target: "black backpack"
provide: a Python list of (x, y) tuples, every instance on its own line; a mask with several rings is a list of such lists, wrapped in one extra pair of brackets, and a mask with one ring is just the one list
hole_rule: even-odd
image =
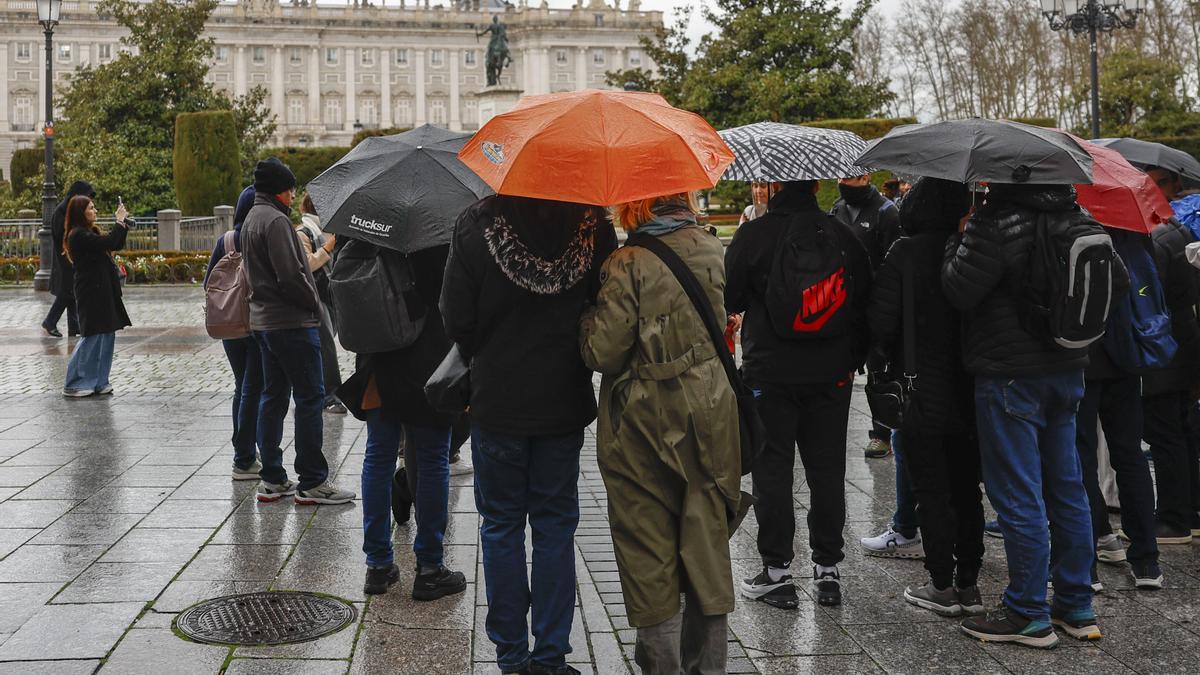
[(853, 281), (846, 268), (846, 258), (842, 242), (833, 228), (843, 226), (829, 219), (825, 222), (808, 225), (790, 224), (778, 243), (767, 279), (764, 302), (771, 326), (780, 338), (787, 340), (829, 339), (847, 334), (851, 328), (851, 310), (846, 304), (851, 295)]
[(1078, 349), (1086, 347), (1104, 335), (1113, 299), (1113, 272), (1115, 253), (1111, 237), (1098, 225), (1092, 225), (1091, 231), (1081, 236), (1073, 236), (1064, 219), (1052, 219), (1043, 213), (1038, 216), (1030, 258), (1029, 269), (1021, 299), (1022, 329), (1063, 349)]
[(330, 293), (334, 302), (338, 339), (346, 350), (360, 354), (386, 352), (407, 347), (414, 343), (423, 329), (426, 309), (416, 289), (413, 271), (408, 256), (358, 240), (350, 240), (340, 250), (330, 275)]

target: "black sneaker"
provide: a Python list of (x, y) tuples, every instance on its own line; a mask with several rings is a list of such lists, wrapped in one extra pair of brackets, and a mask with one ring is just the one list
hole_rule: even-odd
[(971, 585), (966, 587), (956, 587), (955, 590), (957, 594), (959, 603), (964, 614), (971, 615), (979, 615), (985, 613), (985, 610), (982, 599), (981, 594), (977, 585)]
[(1082, 610), (1070, 611), (1052, 608), (1051, 613), (1051, 623), (1062, 629), (1070, 636), (1080, 640), (1096, 640), (1102, 637), (1094, 610)]
[(952, 586), (948, 586), (944, 589), (939, 590), (930, 582), (920, 586), (908, 586), (904, 592), (904, 598), (908, 603), (921, 608), (926, 609), (943, 616), (952, 617), (961, 615), (963, 611), (960, 603), (958, 594)]
[(965, 619), (960, 625), (962, 631), (967, 635), (985, 642), (1011, 642), (1035, 648), (1049, 649), (1058, 645), (1058, 639), (1049, 623), (1027, 619), (1003, 606), (984, 615)]
[(1157, 523), (1155, 532), (1157, 544), (1162, 545), (1189, 544), (1192, 542), (1192, 533), (1190, 528), (1178, 528), (1162, 523)]
[(444, 566), (440, 566), (433, 571), (424, 571), (418, 568), (418, 573), (414, 581), (412, 596), (414, 600), (423, 601), (431, 601), (447, 596), (463, 592), (466, 587), (465, 575), (460, 572), (452, 572)]
[(527, 669), (521, 672), (531, 675), (580, 675), (580, 671), (569, 665), (565, 665), (558, 667), (549, 667), (535, 662), (531, 662)]
[(1141, 589), (1161, 589), (1163, 586), (1163, 575), (1160, 567), (1157, 562), (1149, 561), (1140, 561), (1138, 562), (1131, 562), (1131, 572), (1136, 588)]
[(788, 574), (783, 576), (777, 581), (772, 581), (768, 571), (765, 567), (761, 573), (753, 578), (741, 580), (740, 588), (743, 595), (748, 598), (761, 601), (771, 606), (783, 609), (796, 609), (798, 605), (798, 598), (792, 576)]
[(816, 565), (813, 569), (814, 580), (813, 583), (816, 589), (818, 604), (824, 606), (837, 606), (841, 604), (840, 580), (840, 576), (836, 569), (832, 571), (818, 574)]
[(398, 582), (400, 575), (398, 567), (394, 564), (387, 568), (382, 568), (368, 567), (364, 585), (364, 593), (368, 595), (378, 595), (386, 593), (389, 587)]

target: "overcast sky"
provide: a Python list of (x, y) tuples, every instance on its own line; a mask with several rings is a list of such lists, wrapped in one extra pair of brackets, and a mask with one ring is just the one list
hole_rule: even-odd
[[(641, 9), (646, 10), (659, 10), (664, 12), (664, 21), (669, 24), (672, 19), (672, 13), (674, 9), (687, 5), (698, 5), (705, 0), (642, 0)], [(693, 40), (706, 32), (707, 25), (702, 19), (699, 12), (695, 10), (689, 32)], [(901, 5), (901, 0), (879, 0), (877, 7), (887, 14), (895, 11)], [(551, 7), (564, 6), (564, 0), (551, 0)], [(627, 6), (628, 0), (622, 3), (623, 7)], [(850, 4), (844, 0), (842, 4)]]

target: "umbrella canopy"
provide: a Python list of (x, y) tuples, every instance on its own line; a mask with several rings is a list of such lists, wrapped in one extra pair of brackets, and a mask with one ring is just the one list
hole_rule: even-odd
[(1076, 185), (1078, 203), (1089, 211), (1097, 221), (1106, 226), (1147, 234), (1155, 227), (1171, 218), (1174, 212), (1151, 177), (1133, 166), (1115, 150), (1085, 141), (1077, 137), (1071, 136), (1093, 157), (1093, 183)]
[(735, 159), (722, 178), (730, 180), (764, 182), (830, 179), (862, 175), (870, 172), (853, 162), (866, 149), (866, 142), (852, 132), (771, 122), (763, 122), (722, 130), (720, 135), (734, 152)]
[(358, 239), (406, 253), (449, 244), (455, 220), (466, 207), (491, 192), (487, 185), (456, 157), (469, 136), (427, 125), (401, 134), (367, 138), (344, 157), (309, 183), (307, 187), (325, 231)]
[(866, 151), (854, 161), (858, 164), (899, 172), (963, 182), (1058, 184), (1090, 183), (1092, 179), (1092, 158), (1078, 143), (1062, 132), (1013, 122), (975, 118), (940, 123), (907, 125), (895, 128), (884, 137), (869, 144)]
[(1194, 183), (1200, 183), (1200, 161), (1183, 151), (1159, 143), (1129, 138), (1096, 139), (1095, 144), (1117, 151), (1131, 164), (1143, 171), (1149, 167), (1160, 167), (1178, 174)]
[(733, 154), (715, 131), (701, 116), (671, 107), (660, 95), (636, 92), (585, 90), (576, 92), (526, 97), (510, 112), (491, 118), (465, 146), (458, 157), (499, 194), (599, 205), (609, 205), (712, 187), (733, 160)]

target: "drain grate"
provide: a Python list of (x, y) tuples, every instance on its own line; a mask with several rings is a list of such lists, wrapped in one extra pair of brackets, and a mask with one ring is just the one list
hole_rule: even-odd
[(260, 592), (215, 598), (192, 606), (180, 614), (175, 621), (176, 628), (187, 637), (197, 642), (234, 645), (274, 645), (308, 641), (336, 632), (353, 622), (357, 611), (345, 602), (329, 597), (297, 592)]

